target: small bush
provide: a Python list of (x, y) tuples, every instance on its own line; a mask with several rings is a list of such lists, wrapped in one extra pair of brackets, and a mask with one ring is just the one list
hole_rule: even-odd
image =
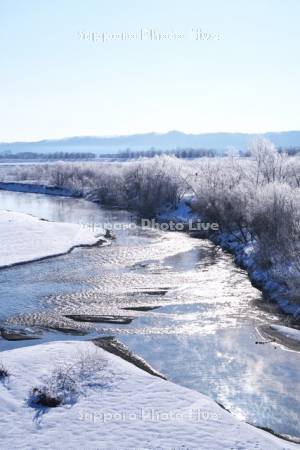
[(33, 405), (37, 405), (47, 407), (56, 407), (62, 404), (72, 402), (76, 394), (77, 389), (75, 375), (73, 366), (62, 366), (57, 368), (48, 376), (44, 379), (44, 383), (41, 387), (34, 387), (30, 395), (30, 403)]
[(41, 389), (39, 388), (35, 388), (32, 390), (31, 399), (31, 403), (37, 405), (45, 407), (57, 407), (62, 403), (62, 399), (60, 398), (51, 396), (47, 391), (46, 387)]
[(10, 376), (10, 373), (9, 372), (1, 362), (0, 365), (0, 380), (2, 380)]
[(74, 403), (77, 397), (86, 385), (99, 386), (99, 385), (104, 386), (104, 384), (99, 383), (91, 382), (92, 377), (96, 377), (98, 373), (102, 371), (106, 365), (106, 361), (100, 359), (98, 354), (81, 353), (78, 357), (74, 364), (64, 364), (54, 369), (50, 375), (44, 378), (42, 385), (32, 389), (29, 396), (29, 404), (32, 406), (38, 406), (50, 408), (66, 404)]

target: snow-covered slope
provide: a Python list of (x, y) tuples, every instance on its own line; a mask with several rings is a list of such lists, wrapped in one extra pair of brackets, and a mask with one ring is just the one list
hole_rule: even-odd
[(275, 331), (285, 337), (291, 339), (300, 343), (300, 330), (284, 326), (278, 325), (273, 325), (269, 326)]
[(48, 222), (26, 214), (0, 210), (0, 234), (1, 238), (0, 255), (0, 268), (23, 262), (26, 262), (46, 257), (65, 253), (75, 246), (84, 245), (93, 245), (100, 239), (99, 232), (102, 230), (93, 231), (75, 224)]
[[(12, 375), (0, 383), (0, 441), (2, 450), (17, 449), (116, 449), (191, 448), (207, 450), (252, 449), (269, 450), (298, 448), (293, 444), (279, 439), (261, 430), (240, 422), (204, 395), (153, 376), (86, 341), (55, 342), (2, 352), (0, 360)], [(77, 392), (72, 401), (56, 408), (42, 409), (30, 406), (28, 401), (31, 388), (42, 386), (54, 367), (62, 367), (75, 378)], [(76, 365), (81, 368), (74, 376)], [(84, 361), (88, 361), (86, 368), (81, 372), (85, 365)]]

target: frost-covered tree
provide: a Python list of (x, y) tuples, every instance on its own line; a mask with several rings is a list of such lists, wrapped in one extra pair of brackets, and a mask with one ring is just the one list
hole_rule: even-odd
[(254, 160), (256, 164), (256, 184), (263, 184), (278, 181), (285, 181), (287, 173), (287, 167), (288, 157), (287, 153), (281, 152), (280, 154), (272, 142), (264, 138), (257, 138), (251, 143), (250, 150), (250, 154)]

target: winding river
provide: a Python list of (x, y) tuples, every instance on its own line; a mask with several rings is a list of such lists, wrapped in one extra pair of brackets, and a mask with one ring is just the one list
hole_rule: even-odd
[[(299, 380), (300, 354), (283, 348), (273, 343), (259, 344), (264, 341), (257, 329), (260, 325), (270, 323), (284, 323), (285, 319), (274, 305), (263, 299), (261, 293), (251, 285), (245, 272), (235, 266), (230, 255), (217, 248), (209, 241), (196, 239), (180, 232), (165, 232), (129, 226), (135, 220), (128, 212), (102, 208), (85, 200), (50, 196), (0, 191), (0, 208), (23, 212), (50, 220), (84, 224), (88, 226), (106, 223), (123, 224), (123, 228), (115, 231), (117, 238), (110, 246), (77, 249), (68, 255), (10, 268), (0, 271), (0, 322), (47, 328), (42, 339), (86, 339), (92, 336), (114, 335), (172, 381), (207, 394), (241, 419), (259, 426), (269, 428), (278, 433), (300, 437), (300, 389)], [(76, 322), (66, 318), (65, 314), (121, 314), (135, 318), (127, 325), (95, 324)], [(0, 351), (22, 345), (34, 345), (35, 342), (10, 342), (0, 338)], [(54, 330), (60, 326), (88, 332), (85, 336), (67, 334)], [(146, 311), (124, 310), (133, 306), (152, 308)]]

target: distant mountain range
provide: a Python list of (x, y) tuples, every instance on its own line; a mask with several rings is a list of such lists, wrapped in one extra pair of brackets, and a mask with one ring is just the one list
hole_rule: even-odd
[[(252, 139), (258, 136), (257, 134), (237, 133), (220, 132), (216, 133), (188, 134), (177, 131), (171, 131), (163, 134), (155, 133), (137, 134), (124, 136), (102, 137), (74, 137), (57, 140), (44, 140), (36, 142), (24, 142), (0, 143), (0, 152), (9, 151), (13, 153), (30, 151), (41, 153), (49, 153), (61, 151), (66, 152), (92, 152), (97, 154), (114, 153), (130, 148), (132, 150), (146, 150), (153, 148), (164, 150), (182, 149), (183, 148), (226, 150), (232, 146), (239, 150), (246, 150)], [(287, 131), (283, 132), (269, 132), (260, 135), (272, 141), (276, 146), (285, 147), (300, 146), (300, 131)]]

